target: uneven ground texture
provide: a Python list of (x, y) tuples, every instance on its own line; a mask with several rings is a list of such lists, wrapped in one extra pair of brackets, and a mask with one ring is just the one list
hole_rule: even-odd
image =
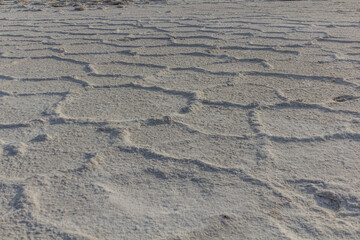
[(173, 0), (168, 2), (158, 1), (147, 4), (136, 2), (124, 8), (111, 7), (78, 12), (72, 7), (47, 8), (30, 4), (21, 5), (4, 0), (0, 10), (0, 239), (239, 239), (360, 239), (360, 27), (360, 8), (358, 0), (328, 1), (217, 1)]

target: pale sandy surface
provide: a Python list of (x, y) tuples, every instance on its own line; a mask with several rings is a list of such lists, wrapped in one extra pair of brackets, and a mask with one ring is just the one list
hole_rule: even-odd
[(41, 8), (35, 5), (20, 6), (6, 0), (0, 10), (0, 239), (279, 239), (360, 239), (360, 27), (360, 8), (358, 0), (330, 1), (190, 1), (172, 0), (167, 3), (140, 4), (136, 3), (121, 9), (115, 7), (79, 12), (68, 8)]

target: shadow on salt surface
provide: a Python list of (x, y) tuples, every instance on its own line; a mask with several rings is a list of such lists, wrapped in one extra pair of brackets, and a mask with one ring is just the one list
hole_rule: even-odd
[[(356, 96), (350, 95), (336, 96), (338, 97), (333, 98), (334, 102), (330, 102), (326, 104), (329, 108), (336, 110), (345, 111), (350, 111), (356, 113), (359, 117), (360, 113), (360, 98), (358, 94)], [(335, 99), (340, 99), (345, 97), (343, 96), (347, 97), (347, 100), (342, 101), (338, 101)]]

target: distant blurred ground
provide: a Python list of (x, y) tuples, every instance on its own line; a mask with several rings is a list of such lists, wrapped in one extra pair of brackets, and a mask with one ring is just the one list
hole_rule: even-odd
[[(76, 11), (77, 10), (85, 10), (89, 8), (100, 8), (104, 6), (109, 5), (120, 7), (120, 8), (123, 7), (131, 2), (131, 0), (17, 0), (16, 3), (20, 5), (26, 6), (43, 7), (59, 7), (57, 8), (66, 7), (74, 7)], [(7, 1), (1, 0), (3, 1), (0, 0), (0, 3), (4, 3)]]

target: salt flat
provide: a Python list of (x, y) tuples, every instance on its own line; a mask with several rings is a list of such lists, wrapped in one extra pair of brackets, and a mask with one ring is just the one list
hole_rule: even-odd
[(168, 1), (136, 1), (128, 5), (90, 5), (76, 11), (70, 3), (55, 7), (56, 2), (38, 3), (3, 1), (0, 10), (0, 239), (260, 239), (360, 239), (360, 24), (360, 6), (357, 0), (301, 1), (229, 1), (172, 0)]

